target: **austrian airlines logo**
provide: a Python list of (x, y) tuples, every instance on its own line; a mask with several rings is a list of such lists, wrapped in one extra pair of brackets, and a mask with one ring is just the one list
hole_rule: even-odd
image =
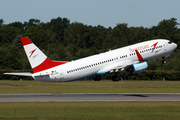
[(29, 59), (36, 50), (35, 48), (34, 50), (29, 53), (31, 53), (29, 57)]
[(153, 52), (158, 43), (158, 42), (154, 44), (150, 47), (153, 47), (152, 53)]
[[(155, 50), (156, 46), (157, 46), (158, 42), (155, 43), (155, 44), (152, 45), (152, 46), (149, 46), (149, 45), (142, 45), (135, 48), (129, 48), (130, 51), (130, 53), (132, 53), (135, 52), (135, 50), (141, 51), (141, 50), (145, 50), (146, 49), (152, 48), (152, 52), (154, 52), (154, 50)], [(152, 47), (153, 47), (153, 48)]]

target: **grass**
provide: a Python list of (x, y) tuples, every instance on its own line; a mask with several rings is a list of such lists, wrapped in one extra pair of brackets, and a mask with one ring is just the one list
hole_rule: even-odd
[(180, 81), (124, 81), (114, 82), (106, 80), (101, 81), (97, 82), (93, 81), (77, 81), (71, 82), (51, 83), (47, 83), (36, 81), (11, 81), (1, 80), (0, 83), (0, 94), (16, 94), (35, 93), (33, 94), (40, 93), (54, 93), (58, 94), (65, 93), (180, 93)]
[(175, 120), (180, 118), (179, 110), (180, 112), (180, 102), (111, 102), (100, 102), (102, 103), (96, 102), (85, 102), (81, 103), (77, 102), (73, 102), (71, 103), (0, 103), (0, 118), (1, 120), (6, 119), (17, 120), (22, 119), (29, 120), (33, 119), (52, 120), (60, 119), (65, 120), (115, 120), (142, 120), (146, 119), (147, 120), (152, 120), (156, 119), (160, 120), (170, 120), (168, 119)]
[[(133, 119), (140, 120), (156, 120), (154, 119), (168, 120), (170, 119), (175, 120), (180, 118), (180, 102), (66, 102), (60, 103), (56, 102), (46, 103), (47, 102), (40, 103), (0, 103), (0, 120), (5, 120), (9, 119), (13, 120), (17, 120), (21, 119), (26, 120), (32, 120), (36, 119), (41, 120), (87, 120), (135, 120)], [(114, 82), (106, 80), (98, 82), (92, 81), (79, 81), (64, 83), (45, 83), (37, 81), (8, 81), (2, 80), (0, 83), (0, 94), (9, 94), (38, 93), (91, 93), (180, 93), (180, 81), (124, 81)]]

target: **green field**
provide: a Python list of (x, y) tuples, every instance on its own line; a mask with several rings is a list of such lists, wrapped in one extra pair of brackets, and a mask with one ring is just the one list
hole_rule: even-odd
[(65, 93), (180, 93), (180, 81), (124, 81), (114, 82), (106, 80), (100, 81), (99, 82), (95, 81), (83, 81), (65, 82), (47, 83), (36, 81), (6, 81), (1, 80), (0, 83), (0, 94), (9, 94), (36, 93), (54, 93), (58, 94)]
[[(37, 102), (35, 103), (0, 103), (0, 120), (17, 120), (21, 119), (26, 120), (32, 120), (36, 119), (41, 120), (99, 120), (145, 120), (143, 119), (150, 120), (170, 120), (168, 119), (176, 120), (180, 118), (180, 102), (64, 102), (60, 103), (56, 102), (47, 103), (45, 102), (41, 103)], [(81, 81), (58, 83), (46, 83), (35, 81), (7, 81), (3, 80), (5, 81), (0, 81), (0, 94), (7, 94), (40, 93), (93, 93), (180, 93), (180, 81), (124, 81), (114, 82), (106, 80), (98, 82), (92, 81)]]
[(101, 120), (153, 120), (170, 120), (168, 119), (174, 120), (178, 120), (180, 117), (180, 102), (78, 102), (72, 103), (0, 103), (0, 118), (1, 120), (5, 119), (18, 120), (23, 119), (30, 120), (34, 119), (47, 120)]

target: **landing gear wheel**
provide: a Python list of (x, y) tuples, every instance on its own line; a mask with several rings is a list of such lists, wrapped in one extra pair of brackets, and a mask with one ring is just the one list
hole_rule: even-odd
[(120, 80), (119, 76), (115, 75), (116, 76), (112, 76), (112, 81), (114, 82), (118, 82)]
[(163, 56), (162, 64), (166, 64), (166, 61), (165, 61)]
[(93, 77), (94, 81), (100, 81), (101, 80), (101, 76), (99, 75), (97, 75)]
[(166, 64), (166, 61), (164, 60), (161, 62), (164, 64)]

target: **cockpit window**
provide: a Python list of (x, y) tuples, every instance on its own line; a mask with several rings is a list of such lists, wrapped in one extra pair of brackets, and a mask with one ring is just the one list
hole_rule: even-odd
[(168, 42), (170, 44), (173, 42)]

